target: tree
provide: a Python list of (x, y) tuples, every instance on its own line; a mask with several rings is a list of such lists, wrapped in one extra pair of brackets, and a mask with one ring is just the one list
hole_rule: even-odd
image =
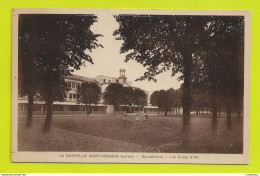
[[(135, 16), (119, 15), (115, 17), (120, 26), (114, 33), (118, 40), (123, 40), (123, 44), (121, 48), (121, 53), (128, 53), (125, 60), (126, 62), (132, 59), (143, 65), (147, 70), (139, 80), (155, 80), (154, 76), (166, 70), (171, 70), (173, 75), (178, 72), (183, 73), (179, 80), (185, 80), (182, 86), (183, 96), (182, 94), (183, 116), (183, 132), (189, 134), (191, 102), (190, 90), (192, 83), (197, 81), (201, 83), (201, 87), (208, 88), (212, 98), (211, 104), (213, 111), (213, 129), (216, 129), (217, 119), (217, 105), (216, 98), (225, 91), (225, 97), (229, 97), (227, 102), (227, 109), (230, 109), (230, 101), (239, 96), (240, 107), (242, 106), (243, 82), (243, 17), (233, 16), (173, 16), (169, 15), (165, 16), (159, 15), (145, 15)], [(228, 113), (228, 119), (232, 119), (230, 110)]]
[(167, 115), (169, 110), (173, 107), (173, 105), (174, 101), (172, 96), (170, 96), (170, 94), (169, 90), (165, 91), (166, 90), (162, 90), (158, 91), (154, 91), (151, 95), (150, 103), (154, 106), (158, 106), (162, 114), (162, 110), (164, 113), (164, 115)]
[(223, 98), (226, 102), (227, 106), (228, 125), (230, 129), (231, 115), (231, 105), (236, 103), (234, 102), (239, 102), (241, 108), (242, 101), (243, 94), (243, 52), (244, 18), (237, 16), (228, 16), (230, 17), (222, 16), (217, 17), (211, 17), (211, 22), (207, 24), (204, 46), (199, 50), (195, 54), (193, 62), (197, 65), (202, 66), (198, 69), (193, 69), (193, 84), (202, 87), (207, 88), (210, 92), (212, 99), (211, 104), (213, 111), (213, 131), (216, 131), (217, 123), (217, 104), (224, 103)]
[(134, 91), (132, 87), (122, 87), (120, 91), (119, 97), (120, 99), (120, 103), (122, 106), (123, 104), (125, 108), (125, 112), (127, 111), (126, 108), (127, 105), (130, 106), (132, 105), (134, 100), (133, 101), (133, 97)]
[(214, 32), (216, 45), (221, 48), (222, 47), (223, 52), (225, 55), (223, 63), (225, 67), (220, 75), (222, 80), (221, 85), (220, 94), (226, 99), (227, 119), (227, 123), (228, 129), (231, 129), (231, 110), (237, 108), (238, 110), (238, 117), (241, 122), (241, 115), (240, 113), (243, 108), (243, 98), (244, 76), (243, 78), (244, 72), (244, 17), (238, 16), (221, 18), (215, 20), (219, 27)]
[[(161, 100), (161, 96), (159, 91), (154, 91), (151, 95), (150, 99), (150, 103), (154, 106), (156, 106), (160, 109), (158, 110), (162, 112), (162, 104), (160, 100)], [(159, 116), (159, 113), (158, 114)]]
[(69, 89), (66, 82), (65, 82), (64, 78), (60, 73), (54, 72), (48, 72), (46, 73), (40, 73), (39, 78), (38, 76), (39, 82), (39, 94), (41, 99), (45, 101), (47, 109), (47, 112), (46, 117), (42, 131), (45, 132), (49, 132), (51, 127), (52, 115), (53, 102), (56, 101), (62, 101), (66, 98), (67, 92)]
[[(182, 97), (183, 93), (180, 87), (179, 89), (175, 90), (175, 98), (174, 107), (176, 107), (176, 114), (180, 114), (180, 109), (182, 106)], [(178, 113), (177, 111), (178, 108)]]
[(150, 80), (155, 80), (154, 76), (164, 71), (171, 69), (173, 75), (180, 71), (183, 75), (180, 79), (184, 79), (182, 100), (183, 106), (183, 131), (188, 134), (190, 122), (191, 97), (190, 94), (191, 74), (193, 53), (200, 47), (200, 37), (205, 30), (205, 26), (207, 23), (208, 18), (201, 16), (173, 16), (169, 15), (165, 16), (160, 15), (143, 15), (138, 16), (134, 15), (130, 16), (124, 15), (119, 15), (115, 17), (120, 26), (114, 33), (118, 40), (123, 40), (123, 45), (121, 48), (121, 53), (125, 53), (129, 52), (126, 57), (125, 61), (134, 60), (138, 62), (148, 69), (139, 80), (149, 79)]
[(134, 88), (133, 91), (133, 96), (132, 100), (134, 101), (132, 101), (134, 105), (137, 105), (137, 112), (139, 112), (139, 107), (142, 106), (148, 105), (147, 104), (147, 95), (145, 91), (139, 88)]
[(91, 82), (84, 82), (86, 83), (82, 83), (78, 88), (78, 97), (79, 101), (86, 104), (86, 114), (90, 114), (90, 104), (97, 104), (100, 99), (102, 94), (101, 93), (101, 88), (98, 84)]
[(196, 88), (191, 91), (193, 107), (197, 115), (198, 114), (199, 114), (201, 111), (203, 115), (204, 107), (208, 107), (209, 106), (209, 102), (208, 98), (209, 96), (207, 90), (203, 89), (200, 89)]
[(180, 114), (180, 109), (182, 106), (182, 90), (180, 89), (174, 90), (176, 89), (171, 88), (167, 90), (167, 96), (168, 96), (170, 103), (171, 101), (171, 106), (172, 108), (176, 108), (176, 114), (177, 116), (179, 112)]
[(105, 105), (106, 104), (113, 105), (115, 108), (118, 104), (119, 106), (121, 102), (121, 93), (123, 86), (121, 84), (117, 83), (110, 83), (106, 88), (103, 96), (104, 100)]
[(37, 82), (38, 80), (36, 75), (37, 73), (36, 65), (32, 51), (35, 46), (35, 41), (32, 41), (31, 37), (30, 36), (34, 31), (31, 27), (34, 23), (34, 21), (28, 20), (26, 17), (22, 16), (19, 20), (18, 49), (18, 76), (18, 91), (19, 95), (23, 96), (27, 95), (28, 97), (27, 116), (27, 120), (26, 127), (30, 128), (32, 124), (33, 107), (34, 95), (36, 95), (37, 89)]
[(52, 106), (54, 101), (64, 99), (66, 92), (66, 88), (67, 86), (64, 77), (71, 74), (75, 69), (77, 70), (87, 62), (93, 63), (92, 59), (86, 51), (94, 49), (100, 46), (97, 42), (97, 37), (102, 35), (95, 34), (90, 30), (90, 26), (97, 21), (97, 17), (93, 15), (64, 15), (54, 14), (48, 15), (42, 14), (38, 15), (32, 14), (28, 15), (20, 15), (19, 18), (25, 18), (28, 23), (25, 24), (29, 26), (30, 30), (24, 31), (24, 35), (28, 38), (28, 42), (32, 47), (30, 48), (31, 55), (30, 57), (34, 60), (38, 74), (30, 75), (39, 81), (39, 87), (38, 89), (40, 94), (45, 101), (47, 106), (47, 114), (43, 129), (44, 132), (49, 132), (51, 126), (52, 112)]
[[(132, 87), (122, 87), (120, 91), (119, 97), (120, 99), (120, 104), (123, 105), (124, 105), (125, 113), (127, 113), (127, 108), (125, 107), (130, 106), (133, 104), (133, 97), (134, 99), (133, 95), (134, 91)], [(126, 115), (124, 115), (124, 126), (126, 126), (126, 122), (127, 120)]]

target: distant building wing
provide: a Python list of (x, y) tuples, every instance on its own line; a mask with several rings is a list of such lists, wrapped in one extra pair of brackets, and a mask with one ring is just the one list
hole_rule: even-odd
[(90, 78), (82, 76), (74, 75), (69, 75), (65, 77), (67, 79), (79, 81), (84, 82), (93, 82), (98, 84), (99, 82), (94, 79), (95, 78)]

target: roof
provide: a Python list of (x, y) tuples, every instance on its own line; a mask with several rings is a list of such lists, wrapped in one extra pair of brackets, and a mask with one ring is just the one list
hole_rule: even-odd
[(118, 79), (116, 77), (108, 76), (103, 75), (99, 75), (94, 78), (104, 77), (109, 78)]
[(86, 82), (91, 82), (98, 83), (94, 78), (90, 78), (82, 76), (74, 75), (67, 75), (69, 76), (64, 77), (68, 79), (81, 81)]

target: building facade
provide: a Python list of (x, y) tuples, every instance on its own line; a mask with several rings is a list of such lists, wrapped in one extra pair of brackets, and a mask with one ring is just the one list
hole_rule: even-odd
[[(78, 88), (82, 83), (86, 82), (90, 82), (98, 84), (101, 88), (102, 92), (104, 92), (107, 86), (111, 83), (119, 83), (124, 86), (128, 86), (132, 87), (132, 82), (127, 80), (127, 78), (125, 74), (126, 70), (124, 69), (119, 69), (119, 78), (100, 75), (94, 78), (90, 78), (82, 76), (74, 75), (66, 76), (65, 79), (68, 85), (69, 90), (66, 97), (64, 101), (57, 101), (53, 103), (53, 115), (81, 115), (85, 114), (86, 110), (86, 105), (78, 102), (77, 96), (77, 92)], [(90, 107), (91, 114), (120, 114), (125, 112), (125, 111), (129, 113), (133, 113), (137, 111), (145, 113), (154, 114), (158, 114), (158, 107), (152, 106), (150, 105), (138, 108), (134, 106), (119, 106), (115, 107), (112, 105), (106, 105), (103, 103), (103, 99), (101, 99), (98, 104), (91, 104), (91, 109)], [(40, 101), (35, 95), (34, 99), (33, 114), (37, 115), (41, 115), (46, 114), (46, 106), (44, 101)], [(18, 101), (18, 113), (22, 115), (27, 114), (27, 108), (28, 100), (27, 96), (22, 96), (24, 97), (19, 96)], [(149, 98), (149, 92), (147, 92), (148, 96)]]

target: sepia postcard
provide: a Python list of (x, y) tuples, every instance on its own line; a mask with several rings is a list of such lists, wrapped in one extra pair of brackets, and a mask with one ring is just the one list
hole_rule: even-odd
[(109, 9), (71, 9), (13, 8), (12, 13), (12, 137), (11, 162), (66, 162), (89, 163), (183, 163), (206, 164), (249, 164), (250, 78), (250, 11), (209, 10), (193, 10)]

